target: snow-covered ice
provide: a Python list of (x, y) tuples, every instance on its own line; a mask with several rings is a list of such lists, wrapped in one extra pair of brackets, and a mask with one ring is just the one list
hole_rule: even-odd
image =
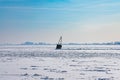
[(118, 45), (64, 45), (62, 49), (63, 50), (55, 50), (55, 45), (43, 45), (27, 46), (23, 45), (19, 46), (20, 45), (16, 46), (0, 46), (0, 80), (120, 80), (120, 46)]

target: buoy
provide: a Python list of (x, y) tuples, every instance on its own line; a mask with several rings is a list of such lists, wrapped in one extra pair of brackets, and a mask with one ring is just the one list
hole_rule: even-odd
[(62, 47), (62, 35), (59, 40), (57, 46), (56, 44), (56, 49), (61, 49)]

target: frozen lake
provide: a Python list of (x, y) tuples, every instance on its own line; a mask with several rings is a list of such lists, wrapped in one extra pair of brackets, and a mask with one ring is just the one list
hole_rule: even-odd
[(0, 80), (120, 80), (120, 46), (118, 45), (64, 45), (62, 49), (63, 50), (55, 50), (56, 45), (37, 45), (33, 46), (29, 45), (30, 46), (20, 45), (22, 46), (17, 45), (19, 46), (0, 46)]

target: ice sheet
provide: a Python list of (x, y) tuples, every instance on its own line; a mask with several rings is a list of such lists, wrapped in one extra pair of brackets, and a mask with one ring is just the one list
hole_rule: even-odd
[(68, 46), (70, 45), (66, 45), (61, 49), (63, 50), (55, 50), (55, 45), (43, 45), (41, 46), (0, 46), (0, 80), (120, 80), (120, 50), (120, 46), (114, 45), (74, 45)]

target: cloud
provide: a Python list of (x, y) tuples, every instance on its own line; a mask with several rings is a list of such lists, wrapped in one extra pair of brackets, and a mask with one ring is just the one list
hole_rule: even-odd
[[(18, 9), (27, 10), (49, 10), (62, 11), (80, 11), (87, 12), (85, 11), (90, 12), (99, 12), (103, 11), (101, 12), (105, 11), (103, 12), (108, 11), (114, 11), (112, 10), (105, 10), (97, 9), (93, 9), (93, 6), (86, 7), (82, 7), (78, 8), (80, 7), (74, 8), (75, 7), (68, 8), (60, 7), (56, 8), (58, 7), (52, 8), (44, 7), (40, 8), (38, 7), (17, 7), (13, 6), (15, 7), (0, 7), (0, 9), (15, 9), (20, 10)], [(95, 6), (94, 5), (94, 7), (95, 7)]]
[(115, 2), (117, 3), (102, 3), (91, 5), (85, 7), (87, 8), (98, 8), (109, 7), (113, 7), (120, 6), (120, 2)]
[(2, 9), (21, 9), (34, 10), (56, 10), (67, 11), (65, 10), (70, 11), (80, 11), (84, 9), (76, 8), (41, 8), (29, 7), (0, 7)]
[[(34, 10), (52, 10), (67, 11), (91, 11), (89, 12), (98, 11), (113, 11), (113, 9), (107, 9), (110, 7), (116, 7), (120, 6), (120, 2), (115, 2), (117, 1), (113, 2), (113, 3), (108, 0), (104, 0), (96, 1), (97, 0), (89, 1), (90, 0), (86, 1), (82, 1), (78, 0), (72, 1), (74, 0), (68, 0), (71, 2), (66, 4), (60, 5), (56, 5), (55, 3), (53, 7), (44, 5), (47, 7), (31, 7), (27, 6), (29, 7), (21, 6), (1, 6), (0, 8), (7, 9), (19, 9)], [(20, 0), (0, 0), (1, 1), (22, 1)], [(21, 0), (24, 1), (28, 1), (26, 0)], [(64, 1), (66, 0), (62, 0), (60, 1)]]

